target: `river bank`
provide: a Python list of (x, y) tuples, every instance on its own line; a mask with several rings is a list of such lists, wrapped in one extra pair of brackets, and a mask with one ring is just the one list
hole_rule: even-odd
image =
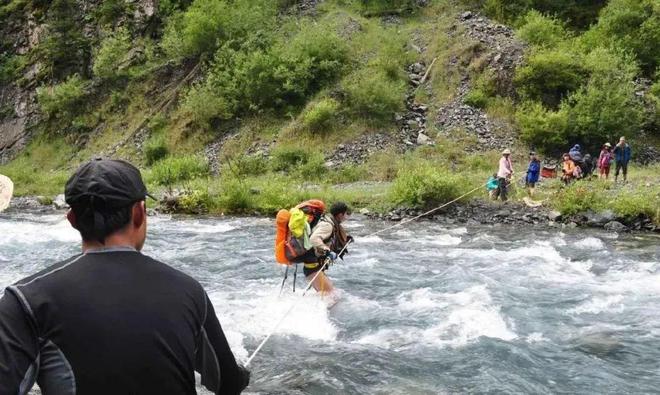
[[(616, 232), (641, 231), (660, 233), (660, 227), (648, 215), (640, 214), (635, 217), (622, 216), (609, 209), (597, 212), (590, 210), (570, 215), (566, 215), (546, 205), (531, 207), (520, 201), (510, 201), (503, 203), (476, 198), (466, 202), (457, 203), (422, 217), (421, 220), (446, 225), (462, 225), (475, 226), (479, 225), (554, 228), (602, 228)], [(12, 212), (27, 211), (45, 214), (68, 209), (62, 194), (51, 199), (38, 196), (15, 197), (7, 211)], [(373, 212), (366, 208), (358, 208), (355, 213), (371, 219), (393, 222), (408, 221), (423, 214), (429, 210), (400, 207), (385, 211)], [(155, 207), (148, 209), (151, 214), (165, 213), (170, 214), (182, 214), (203, 217), (214, 216), (225, 217), (225, 213), (203, 213), (194, 214), (177, 212), (163, 200)], [(255, 211), (249, 214), (260, 217), (272, 217), (260, 211)]]

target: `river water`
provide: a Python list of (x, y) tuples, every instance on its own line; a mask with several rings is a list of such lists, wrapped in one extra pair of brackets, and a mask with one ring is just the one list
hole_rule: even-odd
[[(281, 298), (278, 293), (283, 271), (272, 259), (274, 222), (261, 218), (190, 218), (150, 217), (149, 237), (144, 252), (195, 277), (206, 287), (237, 358), (244, 361), (292, 303), (299, 304), (251, 364), (252, 378), (248, 393), (271, 394), (431, 394), (454, 393), (658, 393), (660, 389), (660, 237), (650, 234), (617, 234), (593, 230), (568, 230), (510, 227), (447, 227), (422, 221), (375, 236), (364, 236), (391, 224), (354, 217), (346, 226), (357, 239), (345, 261), (333, 266), (328, 273), (342, 293), (339, 303), (329, 310), (320, 295), (310, 293), (300, 301), (304, 280), (298, 275), (298, 290), (293, 294), (290, 279)], [(62, 214), (12, 214), (0, 215), (0, 286), (5, 286), (79, 251), (78, 235), (67, 224)]]

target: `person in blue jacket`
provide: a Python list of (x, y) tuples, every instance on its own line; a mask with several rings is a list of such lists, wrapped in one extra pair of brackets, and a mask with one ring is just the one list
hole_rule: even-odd
[(540, 174), (541, 164), (535, 152), (530, 152), (530, 162), (528, 166), (526, 177), (526, 185), (528, 189), (528, 194), (531, 198), (534, 194), (535, 184), (538, 182)]
[(627, 171), (628, 163), (631, 158), (631, 147), (626, 143), (626, 139), (622, 136), (617, 144), (614, 149), (615, 163), (615, 181), (616, 183), (620, 172), (622, 170), (624, 182), (628, 181), (627, 180)]

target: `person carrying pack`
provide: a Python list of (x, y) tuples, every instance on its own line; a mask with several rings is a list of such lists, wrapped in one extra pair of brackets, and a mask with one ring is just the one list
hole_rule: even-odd
[(338, 258), (343, 258), (344, 254), (348, 253), (346, 246), (352, 241), (352, 237), (348, 235), (342, 225), (349, 218), (351, 211), (345, 202), (335, 202), (330, 209), (330, 213), (323, 216), (313, 230), (310, 239), (315, 255), (316, 259), (305, 262), (304, 269), (304, 274), (309, 282), (316, 276), (312, 284), (316, 290), (325, 293), (332, 293), (334, 289), (333, 284), (324, 273), (316, 274), (322, 267), (324, 271), (328, 269), (328, 265), (323, 265), (326, 259), (334, 261)]

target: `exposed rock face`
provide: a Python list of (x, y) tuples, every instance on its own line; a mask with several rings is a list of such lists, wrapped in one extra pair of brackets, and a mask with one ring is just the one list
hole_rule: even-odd
[[(463, 27), (465, 37), (477, 43), (484, 66), (493, 75), (498, 95), (514, 97), (515, 93), (512, 81), (516, 68), (524, 62), (524, 44), (515, 39), (513, 30), (505, 26), (494, 23), (487, 19), (466, 11), (459, 18), (457, 24)], [(462, 77), (455, 99), (439, 109), (436, 120), (438, 128), (446, 135), (451, 136), (452, 131), (463, 130), (476, 137), (478, 143), (468, 148), (468, 151), (481, 151), (491, 149), (499, 150), (511, 146), (515, 138), (514, 128), (504, 121), (492, 119), (482, 110), (463, 103), (470, 90), (470, 79), (466, 70)], [(451, 59), (449, 67), (459, 67), (457, 59)]]

